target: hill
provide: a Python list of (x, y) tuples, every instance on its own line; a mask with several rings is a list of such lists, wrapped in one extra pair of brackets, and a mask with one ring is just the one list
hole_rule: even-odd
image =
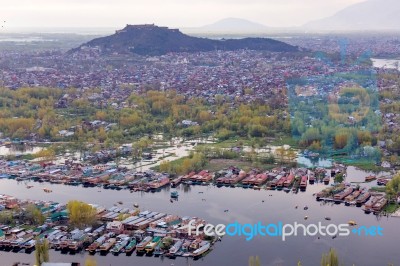
[(293, 52), (298, 50), (298, 48), (276, 40), (265, 38), (250, 38), (238, 39), (216, 40), (189, 36), (184, 34), (177, 29), (170, 29), (166, 27), (160, 27), (153, 25), (127, 25), (124, 29), (116, 31), (113, 35), (94, 39), (70, 51), (72, 54), (88, 47), (99, 47), (101, 54), (128, 54), (151, 55), (162, 55), (171, 52), (196, 52), (218, 50), (224, 50), (229, 51), (242, 49), (271, 51), (278, 52)]
[(396, 0), (370, 0), (352, 5), (342, 10), (330, 17), (319, 20), (313, 21), (304, 25), (304, 28), (311, 30), (331, 30), (338, 31), (361, 30), (369, 30), (373, 31), (378, 30), (399, 30), (400, 26), (400, 16), (398, 15), (400, 12), (400, 1)]

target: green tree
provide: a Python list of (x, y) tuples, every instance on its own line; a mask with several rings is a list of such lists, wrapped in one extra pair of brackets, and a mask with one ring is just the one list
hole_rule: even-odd
[(33, 204), (28, 204), (25, 210), (25, 216), (28, 221), (32, 224), (37, 225), (41, 225), (43, 224), (45, 220), (45, 216), (42, 213), (39, 208), (38, 208)]
[(321, 265), (322, 266), (339, 266), (339, 260), (335, 250), (331, 248), (329, 252), (325, 254), (322, 254)]
[(36, 265), (40, 266), (45, 262), (49, 262), (49, 244), (47, 239), (36, 239), (35, 250), (35, 255)]
[(249, 259), (249, 266), (261, 266), (261, 264), (259, 256), (250, 256)]
[(397, 196), (400, 192), (400, 173), (399, 173), (396, 175), (387, 183), (386, 188), (386, 192), (388, 196), (388, 197), (393, 198)]
[(94, 224), (96, 221), (96, 216), (97, 212), (95, 208), (88, 204), (80, 201), (73, 200), (68, 202), (67, 207), (70, 223), (72, 225), (81, 228), (85, 226)]

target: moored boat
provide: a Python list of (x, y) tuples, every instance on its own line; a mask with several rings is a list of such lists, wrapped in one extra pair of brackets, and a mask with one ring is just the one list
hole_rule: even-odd
[(23, 245), (23, 248), (27, 251), (31, 250), (35, 248), (36, 240), (33, 239), (28, 241)]
[(346, 197), (352, 193), (354, 189), (351, 187), (349, 187), (343, 190), (343, 191), (338, 193), (334, 195), (334, 201), (337, 203), (343, 201), (345, 197)]
[(345, 197), (344, 202), (345, 200), (345, 205), (348, 206), (353, 203), (354, 205), (355, 200), (361, 193), (361, 191), (359, 190), (355, 190), (353, 193)]
[(179, 251), (183, 244), (183, 241), (181, 240), (179, 240), (175, 242), (173, 246), (169, 249), (169, 253), (171, 256), (175, 256), (178, 251)]
[(106, 240), (107, 239), (106, 236), (102, 236), (98, 238), (91, 244), (90, 244), (86, 250), (90, 253), (95, 253), (97, 250)]
[(301, 190), (305, 190), (307, 186), (307, 176), (305, 175), (301, 177), (300, 184), (300, 188)]
[(137, 243), (136, 249), (137, 253), (144, 252), (145, 250), (146, 245), (152, 241), (152, 237), (149, 236), (145, 237), (138, 245)]
[(366, 177), (365, 178), (365, 182), (370, 182), (376, 179), (376, 176), (374, 175), (370, 175)]
[(150, 242), (145, 246), (145, 250), (148, 254), (149, 253), (153, 252), (155, 248), (159, 243), (161, 240), (161, 238), (157, 236), (158, 237), (154, 237), (151, 242)]
[(178, 198), (179, 196), (179, 195), (178, 191), (172, 191), (170, 194), (171, 198)]
[(192, 253), (193, 257), (197, 258), (198, 257), (199, 257), (209, 250), (211, 245), (210, 244), (208, 241), (207, 243), (203, 245), (194, 251)]
[(100, 252), (105, 253), (109, 251), (116, 242), (116, 238), (111, 238), (106, 241), (106, 242), (101, 245), (99, 249), (100, 249)]
[(356, 199), (356, 206), (360, 207), (360, 206), (368, 200), (371, 196), (371, 194), (367, 191), (363, 193)]
[(125, 253), (129, 254), (129, 253), (133, 252), (136, 247), (137, 242), (135, 238), (131, 238), (131, 239), (128, 244), (125, 248)]
[(131, 238), (127, 237), (124, 237), (126, 238), (122, 238), (119, 242), (118, 241), (112, 249), (111, 252), (114, 254), (119, 254), (125, 246), (129, 243), (129, 239)]

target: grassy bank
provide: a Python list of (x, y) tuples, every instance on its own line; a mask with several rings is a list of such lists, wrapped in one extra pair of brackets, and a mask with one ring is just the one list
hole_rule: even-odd
[(395, 212), (399, 209), (400, 205), (399, 205), (395, 203), (391, 203), (387, 205), (384, 210), (386, 213), (390, 213), (390, 214)]

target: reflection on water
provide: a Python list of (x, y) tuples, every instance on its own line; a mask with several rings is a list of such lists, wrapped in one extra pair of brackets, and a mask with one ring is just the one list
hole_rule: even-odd
[(27, 145), (11, 145), (9, 146), (0, 146), (0, 156), (4, 156), (13, 155), (15, 156), (18, 155), (33, 154), (38, 152), (42, 150), (44, 148), (40, 147)]
[[(303, 265), (319, 265), (321, 254), (328, 251), (330, 247), (336, 248), (345, 265), (385, 265), (390, 262), (398, 262), (397, 242), (400, 238), (399, 219), (382, 217), (378, 221), (376, 216), (364, 214), (360, 208), (317, 202), (312, 195), (325, 187), (321, 184), (309, 185), (306, 192), (295, 194), (278, 191), (255, 190), (239, 188), (218, 188), (214, 186), (190, 186), (182, 185), (177, 188), (180, 196), (178, 201), (169, 202), (171, 188), (164, 189), (157, 193), (130, 193), (126, 190), (117, 191), (98, 188), (88, 188), (29, 182), (34, 188), (27, 189), (25, 183), (18, 183), (13, 180), (2, 179), (0, 183), (0, 193), (11, 194), (23, 199), (51, 200), (65, 203), (69, 200), (76, 199), (91, 203), (97, 203), (109, 208), (119, 201), (123, 201), (123, 206), (131, 208), (134, 203), (138, 203), (141, 210), (151, 210), (186, 216), (192, 216), (201, 217), (214, 224), (221, 223), (232, 223), (236, 221), (243, 223), (256, 223), (260, 221), (264, 223), (288, 223), (301, 222), (305, 224), (321, 222), (325, 225), (329, 223), (346, 223), (350, 220), (355, 220), (358, 225), (373, 226), (379, 225), (384, 228), (384, 237), (370, 237), (351, 235), (347, 237), (338, 237), (334, 239), (327, 237), (320, 238), (299, 236), (290, 238), (284, 242), (276, 237), (257, 237), (251, 241), (246, 241), (244, 237), (224, 237), (222, 242), (216, 244), (213, 251), (204, 258), (198, 261), (188, 260), (181, 258), (175, 260), (155, 258), (119, 255), (95, 256), (99, 266), (144, 265), (152, 266), (159, 265), (208, 265), (212, 266), (227, 265), (247, 265), (249, 256), (259, 255), (263, 265), (296, 265), (299, 259)], [(3, 265), (9, 265), (13, 262), (19, 262), (33, 261), (33, 255), (0, 252)], [(63, 255), (58, 252), (51, 252), (51, 259), (55, 261), (63, 261), (68, 262), (77, 261), (82, 263), (87, 255), (79, 254), (75, 256)], [(43, 186), (52, 189), (53, 193), (43, 193)], [(329, 222), (324, 220), (325, 215), (333, 218)], [(305, 222), (304, 218), (305, 214), (309, 217)], [(304, 210), (303, 206), (308, 206), (308, 210)]]
[[(130, 159), (125, 158), (120, 161), (120, 165), (128, 168), (129, 169), (140, 169), (143, 171), (148, 170), (153, 167), (159, 165), (163, 161), (172, 161), (188, 156), (190, 152), (194, 151), (198, 144), (207, 144), (215, 142), (212, 138), (204, 139), (200, 139), (184, 140), (180, 138), (174, 138), (169, 141), (158, 142), (154, 147), (155, 151), (152, 155), (151, 159), (144, 160), (141, 162), (134, 162)], [(163, 136), (157, 135), (156, 135), (158, 140)], [(163, 148), (156, 148), (161, 147)]]
[(327, 168), (332, 167), (332, 160), (328, 159), (320, 158), (310, 158), (300, 155), (297, 159), (297, 163), (301, 166), (310, 168), (313, 167), (320, 167)]

